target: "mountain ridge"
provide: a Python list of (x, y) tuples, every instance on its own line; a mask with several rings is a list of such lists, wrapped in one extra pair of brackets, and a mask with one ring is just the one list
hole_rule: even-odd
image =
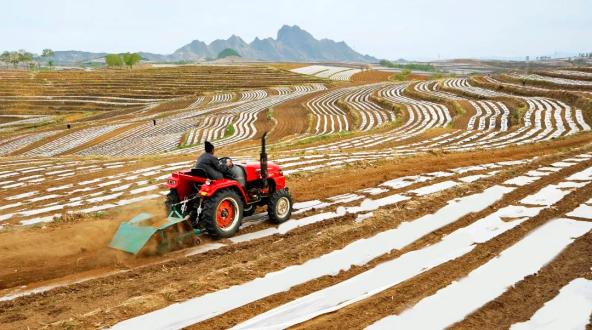
[[(278, 31), (275, 39), (270, 37), (261, 39), (257, 37), (250, 43), (245, 42), (241, 37), (234, 34), (227, 39), (217, 39), (208, 44), (198, 39), (192, 41), (175, 50), (172, 54), (165, 55), (146, 52), (139, 52), (142, 57), (150, 61), (167, 62), (178, 62), (182, 61), (197, 62), (215, 59), (220, 52), (228, 48), (235, 50), (242, 58), (265, 61), (341, 62), (377, 62), (378, 60), (372, 56), (360, 54), (347, 45), (344, 41), (335, 41), (325, 38), (318, 40), (308, 32), (295, 25), (284, 25)], [(78, 63), (95, 60), (104, 56), (105, 52), (95, 53), (69, 50), (71, 51), (56, 51), (53, 60), (57, 63)]]

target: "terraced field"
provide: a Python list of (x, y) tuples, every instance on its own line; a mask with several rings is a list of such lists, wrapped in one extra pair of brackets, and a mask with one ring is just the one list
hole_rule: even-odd
[[(0, 126), (0, 292), (0, 326), (4, 328), (237, 329), (329, 328), (475, 329), (584, 329), (592, 327), (592, 131), (592, 96), (588, 93), (589, 69), (557, 68), (529, 74), (506, 72), (495, 75), (394, 82), (380, 74), (370, 82), (355, 77), (372, 75), (345, 71), (342, 67), (311, 65), (289, 71), (240, 65), (232, 67), (185, 67), (124, 72), (2, 73), (0, 104), (8, 115), (18, 112), (51, 117), (15, 125)], [(295, 201), (292, 219), (276, 226), (267, 221), (265, 206), (244, 220), (237, 236), (219, 241), (204, 236), (200, 244), (159, 256), (135, 257), (107, 248), (117, 226), (142, 210), (164, 217), (165, 180), (171, 172), (192, 167), (206, 139), (219, 147), (218, 154), (232, 156), (237, 163), (258, 159), (258, 138), (265, 130), (270, 134), (270, 159), (282, 167)], [(69, 95), (89, 103), (52, 102), (48, 95), (64, 101)], [(74, 118), (63, 114), (84, 113), (88, 107), (93, 114)], [(55, 117), (68, 118), (69, 129)], [(11, 122), (39, 118), (19, 117)], [(94, 117), (100, 111), (111, 115)]]
[(342, 81), (346, 81), (351, 80), (352, 76), (363, 71), (361, 69), (349, 67), (336, 66), (318, 65), (311, 65), (291, 70), (293, 72), (302, 74), (306, 75), (310, 75), (322, 78), (327, 78), (333, 80)]
[[(306, 83), (314, 80), (305, 76), (295, 74), (288, 71), (282, 71), (266, 66), (184, 66), (171, 68), (159, 68), (136, 70), (104, 70), (86, 71), (78, 70), (63, 72), (54, 71), (42, 72), (5, 71), (0, 74), (0, 109), (1, 113), (28, 114), (60, 114), (85, 111), (97, 111), (101, 112), (113, 110), (131, 112), (140, 110), (147, 106), (164, 100), (186, 96), (197, 95), (210, 91), (237, 89), (252, 89), (289, 83)], [(231, 101), (232, 93), (221, 93), (211, 100), (211, 103)]]

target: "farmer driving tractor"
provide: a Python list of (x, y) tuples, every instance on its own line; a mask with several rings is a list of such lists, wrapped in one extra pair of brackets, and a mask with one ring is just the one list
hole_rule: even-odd
[(222, 179), (226, 176), (232, 178), (233, 174), (231, 170), (234, 166), (232, 160), (229, 158), (225, 158), (226, 162), (221, 162), (218, 158), (214, 156), (215, 148), (213, 144), (208, 141), (205, 141), (205, 152), (201, 155), (199, 157), (195, 166), (195, 168), (201, 169), (205, 171), (208, 178), (214, 180)]

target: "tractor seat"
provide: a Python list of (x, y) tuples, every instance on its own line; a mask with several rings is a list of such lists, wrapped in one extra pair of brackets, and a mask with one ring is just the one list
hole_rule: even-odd
[[(246, 174), (244, 168), (240, 165), (235, 165), (229, 170), (232, 174), (232, 178), (230, 179), (233, 179), (237, 181), (244, 187), (246, 186)], [(206, 171), (204, 169), (200, 168), (192, 168), (190, 174), (193, 176), (201, 177), (209, 179), (213, 179), (208, 176)]]
[(190, 175), (200, 177), (207, 178), (207, 174), (205, 170), (201, 168), (191, 168), (191, 170)]

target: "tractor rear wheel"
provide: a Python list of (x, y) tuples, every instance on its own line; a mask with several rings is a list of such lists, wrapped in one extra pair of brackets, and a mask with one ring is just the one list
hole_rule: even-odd
[(170, 214), (173, 209), (173, 208), (178, 212), (180, 213), (180, 208), (178, 205), (174, 205), (180, 202), (178, 195), (175, 189), (170, 189), (169, 193), (166, 196), (165, 207), (167, 215)]
[(274, 192), (270, 197), (268, 201), (268, 211), (269, 219), (274, 223), (278, 224), (282, 223), (286, 221), (290, 218), (292, 210), (292, 199), (290, 194), (286, 189), (282, 189)]
[(210, 198), (204, 200), (203, 206), (203, 210), (200, 217), (209, 235), (215, 238), (227, 238), (232, 236), (239, 230), (243, 215), (243, 203), (240, 197), (232, 190), (221, 190), (216, 193)]

